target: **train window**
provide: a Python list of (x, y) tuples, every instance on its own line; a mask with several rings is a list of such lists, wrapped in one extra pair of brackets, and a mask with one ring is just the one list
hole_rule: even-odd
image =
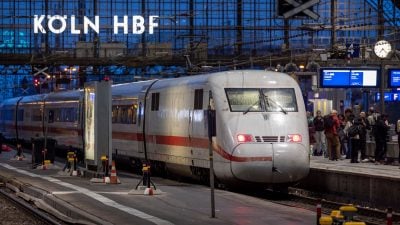
[(24, 110), (23, 109), (19, 109), (17, 113), (17, 121), (23, 121), (24, 119)]
[(195, 110), (199, 110), (203, 109), (203, 89), (195, 89), (194, 102), (194, 108)]
[(53, 123), (54, 121), (54, 111), (53, 110), (49, 110), (48, 113), (48, 123)]
[(160, 93), (152, 93), (151, 104), (151, 111), (158, 111), (159, 109), (159, 103)]
[(263, 94), (265, 103), (265, 107), (267, 112), (277, 112), (281, 111), (294, 112), (298, 111), (297, 107), (297, 103), (295, 93), (293, 88), (265, 88), (267, 89), (262, 89)]
[(32, 112), (31, 117), (31, 121), (40, 121), (42, 120), (42, 116), (41, 111), (40, 109), (33, 109)]
[(134, 106), (130, 106), (128, 110), (128, 123), (131, 124), (136, 124), (136, 121), (137, 105), (132, 105)]
[(126, 107), (122, 107), (120, 108), (121, 112), (121, 118), (120, 122), (124, 124), (128, 123), (128, 111)]
[(296, 97), (295, 93), (293, 88), (267, 88), (263, 89), (251, 88), (227, 88), (226, 91), (227, 96), (229, 105), (232, 112), (281, 112), (294, 112), (298, 111)]
[(118, 106), (113, 106), (112, 109), (112, 123), (117, 123), (118, 115)]
[(10, 121), (14, 120), (14, 110), (4, 110), (3, 113), (3, 119), (6, 120)]
[(232, 112), (258, 112), (262, 111), (262, 107), (260, 99), (260, 94), (259, 89), (253, 88), (227, 88), (226, 91), (227, 96), (230, 108)]
[(112, 113), (112, 123), (131, 124), (136, 124), (136, 111), (137, 105), (127, 106), (121, 105), (123, 106), (113, 106)]

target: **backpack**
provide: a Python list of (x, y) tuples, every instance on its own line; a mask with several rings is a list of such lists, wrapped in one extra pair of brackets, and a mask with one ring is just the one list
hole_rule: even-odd
[(360, 134), (360, 129), (358, 125), (357, 125), (354, 124), (350, 126), (347, 133), (348, 137), (350, 137), (351, 138), (356, 136), (356, 135)]
[(324, 116), (324, 125), (325, 129), (329, 129), (333, 127), (334, 125), (334, 120), (332, 116), (330, 115), (326, 115), (328, 116)]

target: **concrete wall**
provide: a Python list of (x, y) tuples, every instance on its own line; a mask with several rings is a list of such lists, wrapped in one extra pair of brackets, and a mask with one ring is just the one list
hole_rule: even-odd
[(376, 208), (385, 209), (392, 206), (394, 211), (400, 211), (400, 194), (399, 190), (400, 184), (400, 178), (392, 178), (369, 175), (357, 174), (351, 172), (333, 171), (312, 168), (308, 177), (298, 185), (302, 188), (319, 194), (323, 198), (329, 200), (362, 205)]

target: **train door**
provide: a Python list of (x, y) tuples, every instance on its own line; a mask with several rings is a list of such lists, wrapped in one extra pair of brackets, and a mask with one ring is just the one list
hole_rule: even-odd
[(189, 106), (188, 129), (188, 135), (190, 143), (190, 146), (195, 147), (193, 148), (199, 147), (199, 138), (205, 137), (207, 136), (206, 127), (205, 125), (207, 113), (205, 110), (207, 107), (204, 103), (204, 92), (202, 88), (195, 88), (193, 97), (189, 102)]
[(144, 153), (144, 148), (143, 137), (144, 133), (143, 126), (144, 105), (145, 98), (145, 94), (143, 94), (142, 91), (139, 95), (138, 101), (137, 114), (137, 139), (138, 147), (137, 145), (138, 153)]
[(19, 143), (19, 138), (20, 140), (19, 134), (20, 124), (18, 123), (23, 123), (23, 113), (24, 113), (23, 109), (20, 109), (19, 106), (20, 103), (23, 98), (22, 96), (16, 103), (15, 108), (15, 114), (14, 123), (16, 135), (15, 135), (17, 143)]
[(149, 94), (151, 87), (159, 80), (155, 80), (149, 85), (143, 86), (143, 87), (138, 97), (138, 113), (137, 111), (138, 119), (138, 124), (137, 122), (138, 127), (137, 134), (138, 144), (137, 148), (139, 153), (144, 153), (145, 160), (147, 160), (147, 144), (146, 140), (147, 130), (146, 126), (148, 125), (147, 122), (146, 116), (148, 113), (149, 104), (151, 104)]

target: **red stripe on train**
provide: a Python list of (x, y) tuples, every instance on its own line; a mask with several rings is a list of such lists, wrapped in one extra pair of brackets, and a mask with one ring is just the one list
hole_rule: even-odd
[[(146, 135), (146, 142), (158, 144), (163, 145), (178, 146), (200, 148), (204, 149), (208, 149), (209, 143), (208, 138), (199, 138), (176, 136), (154, 135)], [(272, 156), (258, 157), (240, 157), (232, 155), (219, 146), (213, 147), (214, 151), (224, 158), (231, 161), (240, 162), (265, 161), (272, 161)], [(139, 133), (133, 133), (114, 131), (112, 133), (113, 139), (125, 140), (130, 141), (143, 141), (143, 134)], [(53, 128), (49, 127), (49, 132), (61, 134), (67, 134), (76, 136), (76, 134), (81, 133), (79, 129), (73, 127), (67, 128)], [(36, 131), (38, 130), (37, 127), (31, 126), (22, 126), (21, 128), (25, 130)]]

